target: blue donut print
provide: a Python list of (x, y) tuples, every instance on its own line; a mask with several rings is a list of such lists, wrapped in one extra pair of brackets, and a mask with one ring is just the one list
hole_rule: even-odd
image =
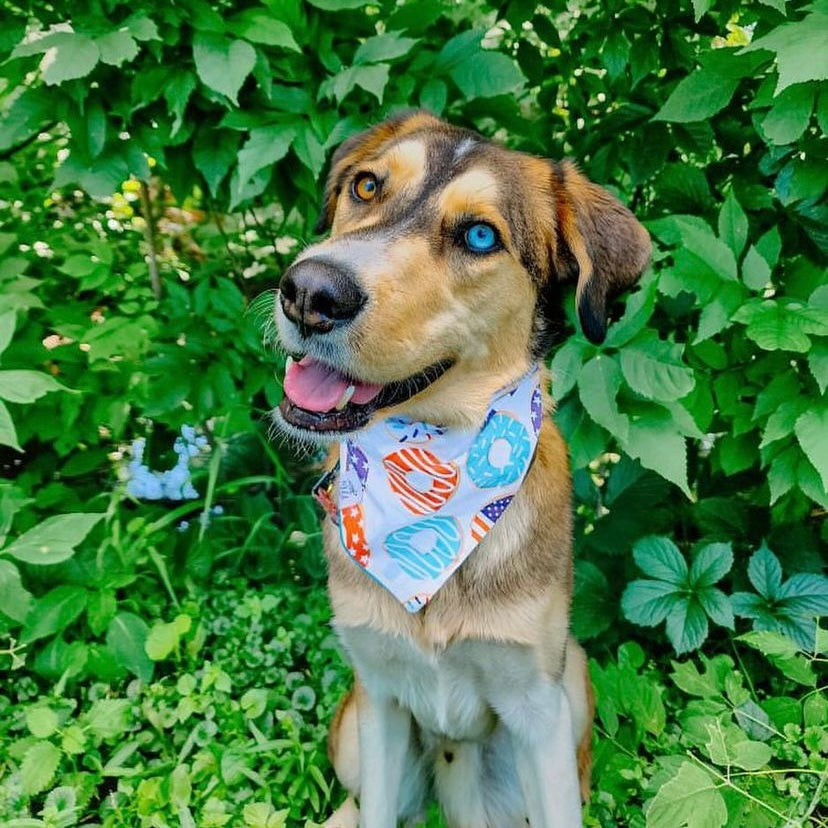
[(505, 412), (496, 412), (490, 416), (469, 450), (467, 460), (467, 470), (474, 484), (481, 488), (509, 485), (519, 480), (530, 462), (532, 447), (526, 427), (518, 420)]
[(446, 516), (433, 516), (415, 522), (394, 531), (386, 537), (385, 546), (390, 557), (398, 564), (405, 574), (412, 578), (435, 578), (450, 564), (460, 552), (462, 540), (459, 524), (456, 519)]

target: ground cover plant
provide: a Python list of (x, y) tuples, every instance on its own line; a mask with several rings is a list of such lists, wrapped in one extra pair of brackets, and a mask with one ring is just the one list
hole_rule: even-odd
[(558, 424), (570, 443), (577, 508), (574, 629), (588, 649), (597, 698), (594, 787), (586, 824), (656, 828), (826, 826), (828, 738), (825, 675), (828, 582), (824, 576), (828, 498), (828, 287), (825, 282), (828, 4), (798, 0), (568, 3), (326, 0), (158, 1), (23, 5), (0, 0), (0, 776), (0, 826), (306, 826), (322, 820), (341, 797), (325, 755), (325, 727), (349, 677), (329, 630), (317, 516), (307, 492), (315, 472), (269, 435), (267, 411), (280, 401), (283, 358), (271, 347), (268, 308), (281, 270), (313, 232), (321, 177), (334, 145), (400, 107), (422, 106), (528, 152), (576, 159), (589, 176), (617, 192), (646, 223), (656, 244), (652, 268), (619, 311), (603, 346), (590, 345), (574, 327), (571, 295), (551, 365)]

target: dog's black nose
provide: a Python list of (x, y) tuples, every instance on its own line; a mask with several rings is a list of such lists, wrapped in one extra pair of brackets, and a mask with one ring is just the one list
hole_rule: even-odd
[(313, 333), (329, 333), (335, 326), (349, 322), (357, 315), (367, 298), (358, 285), (354, 275), (345, 268), (322, 259), (309, 258), (292, 265), (283, 275), (280, 285), (280, 301), (285, 315), (298, 326), (303, 337)]

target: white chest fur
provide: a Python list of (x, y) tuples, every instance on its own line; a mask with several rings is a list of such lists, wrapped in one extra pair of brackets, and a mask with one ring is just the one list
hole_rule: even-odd
[(465, 640), (450, 644), (445, 648), (426, 650), (410, 638), (390, 635), (365, 627), (346, 627), (337, 630), (363, 683), (372, 696), (391, 699), (410, 712), (421, 729), (435, 736), (452, 740), (481, 740), (492, 732), (504, 697), (520, 699), (543, 679), (530, 649), (519, 645), (470, 640)]

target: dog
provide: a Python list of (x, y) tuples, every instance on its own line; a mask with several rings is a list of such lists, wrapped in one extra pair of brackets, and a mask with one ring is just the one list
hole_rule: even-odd
[[(542, 362), (556, 328), (562, 283), (576, 281), (576, 311), (585, 336), (597, 343), (605, 337), (609, 302), (638, 279), (650, 258), (649, 236), (632, 214), (608, 192), (587, 180), (570, 161), (557, 163), (509, 150), (421, 110), (396, 116), (345, 141), (333, 155), (318, 231), (331, 230), (328, 238), (305, 249), (283, 275), (274, 313), (281, 343), (289, 354), (284, 399), (274, 416), (277, 427), (295, 441), (331, 445), (327, 476), (318, 495), (328, 511), (323, 531), (333, 623), (354, 670), (355, 682), (337, 710), (329, 734), (329, 757), (349, 797), (326, 823), (327, 828), (385, 828), (416, 821), (435, 797), (450, 827), (469, 828), (570, 828), (581, 825), (581, 802), (588, 796), (593, 702), (585, 655), (568, 631), (572, 580), (570, 472), (565, 444), (548, 414), (552, 407)], [(478, 487), (469, 483), (461, 497), (479, 498), (442, 523), (436, 521), (474, 469), (512, 482), (517, 453), (527, 469), (517, 485), (495, 502), (495, 523), (466, 529), (457, 514), (480, 506)], [(511, 423), (521, 436), (538, 429), (529, 458), (525, 442), (504, 460), (493, 459), (497, 441), (488, 431), (510, 398), (525, 393), (533, 412)], [(418, 594), (410, 583), (452, 544), (439, 586)], [(431, 438), (447, 434), (471, 447), (450, 461), (434, 460)], [(374, 460), (365, 482), (360, 476), (360, 454), (387, 439), (400, 450)], [(379, 503), (372, 513), (344, 503), (369, 495)], [(411, 512), (412, 523), (385, 524), (401, 505)], [(429, 528), (412, 549), (412, 526)], [(383, 491), (361, 494), (371, 478)], [(394, 594), (399, 578), (411, 594)]]

